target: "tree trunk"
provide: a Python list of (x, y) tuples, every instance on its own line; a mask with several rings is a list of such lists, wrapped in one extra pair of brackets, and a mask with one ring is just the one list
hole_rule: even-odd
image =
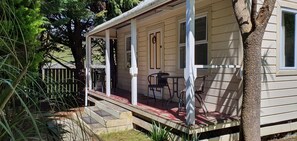
[(85, 73), (84, 62), (83, 57), (79, 57), (81, 58), (75, 58), (75, 67), (76, 65), (75, 74), (75, 78), (78, 84), (78, 91), (80, 96), (79, 98), (83, 100), (84, 91), (85, 87)]
[(74, 25), (75, 26), (74, 31), (72, 37), (72, 46), (70, 47), (74, 58), (76, 68), (74, 77), (78, 85), (77, 90), (78, 88), (78, 94), (79, 92), (77, 99), (79, 104), (83, 104), (84, 102), (85, 81), (85, 75), (84, 60), (84, 56), (85, 52), (82, 43), (82, 39), (81, 35), (82, 31), (80, 22), (75, 20)]
[(261, 141), (260, 134), (260, 111), (261, 89), (261, 49), (262, 39), (264, 32), (260, 31), (255, 31), (245, 37), (243, 36), (244, 59), (243, 60), (244, 69), (243, 74), (243, 96), (241, 116), (240, 141)]
[(261, 48), (263, 36), (265, 32), (266, 27), (270, 18), (275, 5), (276, 0), (264, 0), (263, 4), (259, 10), (257, 10), (258, 0), (251, 0), (251, 5), (245, 0), (232, 0), (232, 4), (234, 12), (242, 37), (244, 51), (243, 62), (243, 96), (241, 116), (240, 141), (261, 141), (260, 130), (260, 113), (261, 91)]

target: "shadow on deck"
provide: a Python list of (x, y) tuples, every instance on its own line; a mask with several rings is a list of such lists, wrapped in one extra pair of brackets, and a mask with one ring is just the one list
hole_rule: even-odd
[[(175, 130), (179, 134), (183, 133), (190, 134), (198, 134), (207, 132), (211, 134), (216, 134), (216, 135), (233, 133), (238, 132), (239, 118), (235, 116), (228, 115), (218, 112), (209, 112), (206, 117), (201, 109), (196, 108), (196, 124), (191, 126), (187, 126), (185, 121), (186, 113), (185, 108), (182, 108), (178, 113), (178, 103), (174, 102), (170, 102), (168, 105), (165, 100), (157, 100), (156, 103), (153, 99), (149, 99), (141, 94), (138, 94), (138, 103), (136, 106), (131, 104), (131, 92), (123, 90), (118, 90), (112, 93), (110, 97), (106, 97), (105, 93), (91, 90), (89, 93), (89, 101), (98, 100), (104, 100), (129, 110), (133, 113), (135, 124), (139, 126), (143, 126), (144, 129), (149, 128), (152, 121), (156, 121)], [(143, 121), (148, 123), (142, 123), (142, 121)], [(228, 130), (222, 130), (226, 128)]]

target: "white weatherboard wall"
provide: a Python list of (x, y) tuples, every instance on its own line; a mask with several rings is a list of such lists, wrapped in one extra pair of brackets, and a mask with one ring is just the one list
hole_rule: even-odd
[(118, 88), (120, 88), (131, 91), (131, 76), (129, 72), (129, 67), (127, 67), (127, 65), (125, 61), (126, 55), (125, 49), (126, 51), (125, 42), (125, 36), (131, 34), (130, 30), (130, 26), (127, 26), (127, 27), (119, 29), (118, 31), (117, 38), (118, 49), (117, 50), (118, 64), (117, 62), (118, 72)]
[[(180, 21), (185, 20), (185, 4), (172, 10), (164, 11), (149, 17), (138, 20), (138, 26), (137, 30), (138, 34), (138, 57), (137, 55), (139, 72), (138, 77), (138, 89), (139, 93), (146, 94), (147, 90), (148, 62), (148, 31), (159, 28), (163, 31), (163, 45), (164, 49), (163, 58), (164, 64), (163, 71), (173, 74), (183, 75), (183, 69), (178, 68), (178, 25)], [(196, 1), (196, 16), (206, 15), (208, 24), (208, 33), (209, 63), (227, 65), (237, 65), (239, 61), (238, 44), (239, 43), (238, 38), (237, 24), (233, 18), (231, 4), (224, 4), (230, 2), (224, 1), (212, 1), (205, 0), (201, 1)], [(198, 69), (198, 75), (209, 75), (207, 82), (206, 89), (207, 93), (203, 96), (210, 111), (220, 111), (225, 113), (238, 114), (239, 112), (238, 100), (240, 95), (240, 81), (235, 69), (224, 68), (226, 69)], [(130, 25), (122, 28), (118, 29), (117, 33), (118, 37), (118, 74), (119, 78), (118, 87), (123, 89), (130, 90), (130, 82), (129, 70), (126, 66), (125, 57), (125, 36), (130, 35)], [(224, 27), (226, 24), (224, 18), (232, 19), (228, 26), (235, 26), (226, 30)], [(179, 88), (181, 91), (184, 87), (184, 83), (181, 79)], [(169, 98), (168, 90), (165, 88), (165, 98)], [(226, 15), (222, 15), (226, 10), (230, 11)], [(170, 85), (172, 89), (171, 79), (169, 80)], [(197, 85), (199, 85), (200, 81), (197, 81)], [(222, 21), (222, 23), (217, 23), (218, 21)], [(195, 103), (199, 106), (198, 102)], [(225, 38), (221, 38), (222, 35)]]
[[(262, 67), (262, 76), (264, 81), (262, 83), (261, 118), (261, 125), (297, 118), (297, 75), (280, 75), (278, 68), (279, 39), (278, 34), (280, 15), (279, 6), (289, 6), (297, 9), (296, 1), (290, 0), (278, 0), (276, 7), (270, 20), (265, 33), (262, 45), (262, 56), (268, 64)], [(222, 65), (241, 65), (242, 61), (242, 47), (237, 24), (232, 11), (232, 3), (228, 0), (196, 0), (196, 15), (203, 14), (207, 14), (208, 24), (208, 46), (209, 56), (208, 60), (209, 64)], [(148, 31), (158, 28), (163, 29), (164, 65), (164, 71), (173, 74), (183, 75), (183, 69), (178, 69), (178, 23), (185, 18), (185, 5), (171, 10), (164, 11), (160, 13), (138, 20), (137, 37), (138, 50), (137, 54), (139, 74), (138, 75), (138, 92), (145, 95), (147, 91), (148, 60)], [(207, 93), (203, 96), (209, 111), (218, 111), (230, 114), (239, 115), (242, 91), (242, 87), (239, 69), (222, 68), (218, 69), (198, 69), (198, 74), (208, 74), (206, 89)], [(125, 36), (130, 34), (130, 26), (120, 28), (117, 32), (118, 40), (118, 87), (122, 89), (130, 90), (131, 86), (130, 81), (129, 68), (126, 67), (125, 58)], [(184, 83), (180, 80), (180, 90), (184, 87)], [(165, 98), (169, 97), (167, 89), (165, 89)]]
[(276, 6), (272, 16), (267, 27), (262, 46), (262, 55), (265, 59), (268, 65), (263, 67), (266, 71), (266, 78), (262, 85), (261, 115), (261, 124), (273, 123), (286, 120), (297, 119), (297, 70), (291, 71), (295, 73), (291, 74), (286, 71), (279, 70), (279, 64), (280, 60), (279, 56), (280, 50), (280, 41), (281, 11), (281, 7), (286, 8), (297, 9), (297, 1), (293, 0), (277, 0)]

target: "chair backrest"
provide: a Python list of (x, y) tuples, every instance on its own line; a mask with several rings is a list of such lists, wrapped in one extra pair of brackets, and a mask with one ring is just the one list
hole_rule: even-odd
[(202, 86), (201, 87), (201, 91), (204, 92), (205, 84), (206, 76), (203, 76)]
[(147, 78), (150, 86), (151, 85), (153, 84), (152, 78), (155, 78), (156, 80), (155, 85), (164, 86), (168, 85), (168, 83), (167, 78), (162, 77), (170, 74), (168, 73), (158, 72), (160, 73), (154, 73), (150, 74)]
[[(204, 92), (205, 86), (206, 81), (205, 83), (206, 79), (207, 76), (205, 75), (206, 76), (202, 76), (202, 81), (201, 86), (199, 90), (195, 90), (197, 91)], [(197, 80), (197, 79), (196, 78), (196, 80)]]
[(164, 76), (168, 76), (170, 74), (168, 73), (159, 72), (158, 74), (157, 72), (157, 81), (158, 85), (163, 86), (169, 85), (168, 84), (167, 78), (162, 77)]

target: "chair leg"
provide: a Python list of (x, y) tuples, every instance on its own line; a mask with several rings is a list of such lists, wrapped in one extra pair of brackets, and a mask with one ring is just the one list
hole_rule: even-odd
[(172, 95), (170, 87), (167, 85), (170, 96), (171, 98), (172, 96)]
[(206, 116), (208, 111), (205, 104), (206, 103), (204, 103), (202, 98), (199, 94), (195, 94), (196, 99), (199, 101), (203, 111)]
[(154, 89), (152, 89), (155, 102), (156, 102), (156, 98)]
[(167, 102), (167, 106), (169, 103), (170, 102), (171, 102), (173, 98), (170, 87), (167, 85), (170, 96), (170, 97)]
[(153, 96), (156, 103), (156, 98), (154, 88), (148, 88), (147, 98), (148, 96), (147, 101), (147, 105), (148, 103), (148, 101), (150, 98), (149, 94), (150, 90), (153, 92)]
[(207, 113), (208, 111), (208, 110), (205, 103), (202, 98), (201, 95), (198, 95), (201, 100), (202, 105), (203, 104), (206, 111)]
[(147, 96), (147, 103), (148, 105), (149, 97), (149, 93), (151, 88), (148, 87)]
[(164, 92), (164, 88), (162, 88), (161, 91), (161, 104), (163, 105)]
[(181, 91), (180, 93), (181, 105), (184, 106), (185, 106), (184, 96), (185, 92), (186, 91)]
[(182, 109), (180, 108), (184, 106), (184, 99), (183, 101), (184, 91), (181, 91), (178, 98), (179, 98), (178, 108), (178, 112)]

